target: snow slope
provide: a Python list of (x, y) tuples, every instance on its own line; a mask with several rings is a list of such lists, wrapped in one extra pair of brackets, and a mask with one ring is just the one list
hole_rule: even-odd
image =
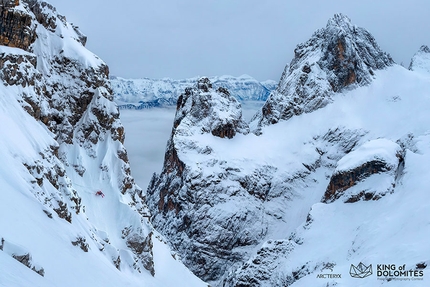
[[(0, 260), (2, 267), (0, 286), (177, 286), (178, 279), (188, 286), (207, 286), (185, 268), (148, 221), (149, 216), (142, 192), (131, 176), (126, 151), (123, 145), (124, 131), (119, 118), (119, 112), (109, 92), (107, 65), (84, 47), (85, 37), (50, 5), (41, 1), (29, 0), (10, 3), (10, 7), (2, 7), (2, 24), (8, 34), (2, 35), (0, 50), (0, 135), (0, 162), (0, 195)], [(97, 190), (102, 190), (105, 197), (95, 196)], [(27, 38), (26, 33), (36, 36)]]

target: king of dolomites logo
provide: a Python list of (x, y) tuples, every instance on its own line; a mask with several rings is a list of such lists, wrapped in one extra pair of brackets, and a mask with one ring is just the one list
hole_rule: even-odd
[(373, 274), (372, 269), (372, 264), (371, 264), (368, 266), (365, 265), (361, 262), (356, 266), (352, 264), (351, 263), (350, 272), (351, 277), (356, 278), (364, 278), (369, 276)]

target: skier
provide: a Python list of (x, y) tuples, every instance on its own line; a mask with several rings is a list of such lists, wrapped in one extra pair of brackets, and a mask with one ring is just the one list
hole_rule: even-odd
[(100, 196), (103, 198), (105, 197), (103, 196), (105, 196), (101, 190), (100, 190), (98, 191), (97, 191), (95, 195)]

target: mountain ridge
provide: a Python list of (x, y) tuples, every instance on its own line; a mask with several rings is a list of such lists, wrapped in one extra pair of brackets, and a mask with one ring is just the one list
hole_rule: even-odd
[[(147, 78), (141, 79), (126, 79), (118, 77), (111, 77), (111, 84), (113, 91), (115, 100), (121, 109), (143, 109), (155, 107), (164, 107), (175, 106), (179, 95), (187, 88), (192, 86), (198, 81), (199, 77), (177, 80), (168, 78), (160, 79), (151, 79)], [(241, 101), (264, 101), (272, 90), (276, 88), (277, 82), (270, 80), (260, 82), (247, 75), (236, 77), (224, 75), (216, 77), (208, 77), (215, 88), (222, 87), (228, 89), (231, 94)]]
[(357, 86), (370, 84), (375, 70), (386, 68), (394, 63), (391, 57), (380, 49), (372, 35), (367, 31), (352, 24), (349, 18), (342, 14), (335, 14), (333, 18), (329, 19), (325, 28), (317, 30), (307, 42), (297, 45), (295, 55), (290, 64), (286, 67), (276, 90), (272, 92), (259, 113), (254, 116), (251, 125), (253, 130), (258, 133), (262, 125), (269, 125), (305, 113), (309, 113), (330, 103), (333, 95), (346, 89), (352, 89)]
[[(430, 206), (413, 200), (426, 190), (414, 184), (409, 172), (425, 186), (429, 184), (425, 176), (416, 175), (426, 157), (415, 156), (419, 145), (423, 154), (428, 154), (426, 132), (429, 80), (396, 65), (388, 54), (382, 51), (368, 31), (352, 25), (346, 16), (336, 14), (322, 30), (318, 30), (309, 40), (296, 49), (297, 57), (285, 70), (277, 89), (269, 97), (261, 112), (256, 115), (250, 127), (255, 133), (237, 134), (231, 138), (221, 138), (206, 132), (188, 133), (174, 133), (182, 124), (175, 121), (172, 136), (169, 141), (165, 164), (160, 174), (154, 174), (148, 189), (147, 200), (154, 226), (169, 239), (171, 246), (181, 254), (184, 263), (199, 277), (216, 286), (312, 286), (319, 282), (325, 286), (334, 286), (339, 283), (348, 286), (357, 286), (347, 272), (351, 263), (395, 260), (393, 251), (402, 239), (392, 239), (396, 229), (407, 224), (408, 206), (421, 207), (415, 227), (425, 225), (425, 219), (418, 220)], [(428, 262), (423, 237), (414, 237), (408, 233), (407, 239), (421, 247), (406, 249), (398, 256), (412, 269), (420, 262)], [(329, 267), (338, 270), (341, 279), (327, 285), (322, 281), (315, 281), (319, 271)], [(398, 223), (383, 225), (398, 205), (403, 215), (396, 216)], [(192, 127), (198, 132), (208, 129), (201, 121)], [(179, 100), (176, 117), (188, 117), (183, 111)], [(374, 276), (370, 285), (377, 286), (385, 284)], [(212, 104), (200, 106), (202, 110), (211, 109)], [(415, 190), (414, 194), (405, 195), (411, 187)], [(430, 232), (421, 228), (422, 235)], [(283, 90), (294, 91), (282, 95)], [(386, 244), (390, 239), (398, 243)], [(383, 229), (379, 237), (374, 234)], [(406, 197), (407, 204), (400, 203)], [(415, 118), (407, 117), (412, 112)], [(408, 252), (415, 255), (408, 258)], [(373, 219), (374, 223), (366, 226)]]
[(3, 123), (0, 127), (2, 133), (0, 155), (2, 163), (0, 178), (2, 193), (0, 224), (0, 259), (2, 266), (13, 259), (24, 268), (6, 268), (6, 276), (1, 276), (1, 282), (9, 286), (26, 285), (36, 276), (40, 277), (32, 283), (42, 286), (140, 285), (143, 280), (159, 286), (173, 285), (162, 266), (155, 266), (155, 262), (164, 261), (177, 274), (195, 286), (204, 286), (204, 283), (191, 274), (181, 263), (172, 257), (161, 236), (154, 230), (148, 219), (149, 215), (142, 189), (136, 185), (131, 174), (127, 152), (124, 146), (124, 129), (119, 118), (119, 111), (114, 102), (108, 78), (110, 69), (100, 58), (85, 48), (86, 37), (51, 5), (39, 0), (2, 1), (0, 8), (0, 92), (0, 117)]

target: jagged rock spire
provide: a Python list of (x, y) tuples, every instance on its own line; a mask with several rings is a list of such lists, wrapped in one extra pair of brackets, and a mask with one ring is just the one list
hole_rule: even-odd
[(288, 70), (283, 73), (276, 91), (272, 92), (262, 109), (252, 120), (252, 125), (257, 134), (262, 126), (276, 123), (280, 120), (286, 120), (295, 115), (311, 112), (324, 106), (331, 102), (334, 93), (370, 83), (373, 77), (375, 70), (382, 69), (394, 63), (391, 57), (380, 49), (374, 38), (367, 30), (353, 25), (347, 16), (340, 14), (336, 14), (327, 23), (326, 27), (316, 31), (310, 39), (304, 43), (297, 45), (294, 58), (291, 62)]
[(208, 78), (200, 78), (193, 88), (187, 88), (184, 93), (179, 96), (177, 103), (177, 110), (174, 123), (174, 133), (181, 134), (191, 134), (196, 132), (203, 133), (210, 132), (213, 136), (232, 138), (238, 133), (248, 134), (249, 130), (248, 126), (243, 119), (241, 107), (240, 103), (231, 95), (227, 89), (221, 87), (216, 90), (213, 89), (212, 84)]

